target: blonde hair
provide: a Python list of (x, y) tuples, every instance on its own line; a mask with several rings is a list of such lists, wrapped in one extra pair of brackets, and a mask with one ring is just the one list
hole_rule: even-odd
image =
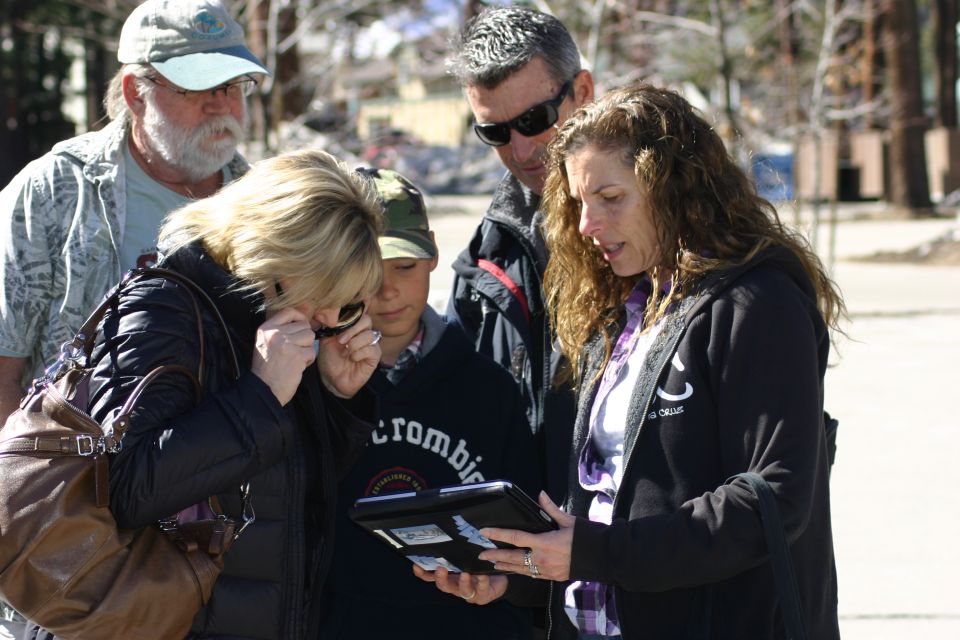
[(170, 214), (160, 230), (160, 244), (167, 254), (193, 242), (200, 242), (214, 261), (241, 280), (240, 288), (251, 294), (273, 291), (281, 277), (291, 281), (281, 297), (265, 300), (264, 308), (277, 308), (309, 303), (322, 307), (342, 306), (374, 294), (380, 287), (382, 270), (378, 239), (384, 226), (382, 211), (376, 196), (368, 183), (330, 154), (319, 150), (300, 150), (257, 162), (250, 171), (212, 196), (190, 204)]
[(758, 195), (751, 181), (728, 153), (722, 140), (684, 98), (672, 91), (643, 84), (613, 90), (596, 102), (581, 108), (565, 121), (549, 147), (548, 173), (543, 194), (544, 228), (551, 257), (543, 280), (548, 309), (562, 349), (571, 360), (574, 376), (580, 375), (584, 347), (594, 334), (603, 338), (608, 359), (625, 301), (643, 274), (626, 277), (617, 276), (591, 241), (579, 233), (580, 206), (570, 195), (565, 163), (569, 157), (588, 146), (619, 155), (625, 166), (632, 169), (653, 213), (660, 255), (658, 265), (648, 272), (655, 293), (671, 282), (666, 295), (649, 297), (646, 312), (648, 328), (668, 313), (669, 306), (686, 295), (708, 274), (743, 264), (768, 247), (781, 246), (793, 252), (812, 282), (819, 310), (829, 326), (836, 330), (845, 310), (841, 296), (805, 239), (782, 224), (774, 207)]

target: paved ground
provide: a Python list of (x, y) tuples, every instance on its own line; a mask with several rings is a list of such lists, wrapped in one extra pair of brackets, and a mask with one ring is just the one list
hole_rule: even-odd
[(935, 640), (960, 639), (960, 588), (956, 587), (960, 560), (960, 514), (956, 491), (960, 484), (960, 421), (950, 399), (960, 391), (957, 364), (960, 359), (960, 268), (850, 262), (843, 259), (880, 250), (904, 250), (938, 235), (954, 221), (877, 221), (848, 222), (839, 226), (835, 277), (845, 293), (850, 313), (849, 338), (840, 342), (836, 366), (827, 373), (826, 405), (842, 421), (838, 437), (838, 457), (832, 476), (834, 531), (840, 586), (841, 629), (846, 640), (888, 640), (911, 637)]
[[(826, 407), (839, 419), (838, 456), (831, 483), (834, 531), (840, 590), (841, 631), (845, 640), (960, 639), (960, 546), (957, 542), (960, 525), (957, 492), (960, 482), (960, 424), (949, 398), (959, 394), (957, 364), (960, 360), (960, 268), (852, 261), (857, 257), (881, 251), (903, 251), (934, 238), (958, 222), (947, 219), (909, 221), (875, 217), (860, 219), (859, 214), (876, 211), (876, 205), (842, 208), (835, 238), (834, 276), (844, 293), (850, 313), (846, 339), (841, 337), (827, 378)], [(449, 265), (469, 239), (480, 218), (486, 198), (433, 198), (431, 222), (440, 244), (440, 265), (432, 277), (431, 305), (443, 309), (451, 281)], [(817, 235), (822, 256), (830, 255), (831, 235), (823, 226)], [(0, 624), (0, 640), (11, 638)], [(786, 211), (785, 219), (793, 220), (793, 211)]]

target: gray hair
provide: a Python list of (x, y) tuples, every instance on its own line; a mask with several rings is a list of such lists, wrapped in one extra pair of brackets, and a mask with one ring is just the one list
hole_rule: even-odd
[(581, 70), (579, 51), (570, 34), (561, 22), (553, 16), (529, 8), (514, 6), (496, 6), (487, 8), (469, 21), (451, 43), (452, 54), (447, 61), (447, 69), (463, 87), (479, 86), (492, 90), (535, 57), (541, 58), (548, 68), (552, 79), (559, 84), (571, 79)]
[(110, 80), (104, 99), (104, 106), (110, 121), (129, 119), (129, 109), (123, 96), (122, 89), (123, 76), (133, 75), (139, 79), (146, 78), (155, 72), (150, 65), (134, 64), (123, 64)]

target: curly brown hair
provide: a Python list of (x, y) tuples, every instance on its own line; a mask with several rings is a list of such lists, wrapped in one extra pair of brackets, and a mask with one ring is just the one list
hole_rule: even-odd
[(543, 194), (545, 236), (551, 257), (543, 280), (548, 308), (562, 351), (571, 359), (573, 375), (578, 376), (585, 344), (597, 333), (604, 339), (608, 358), (626, 299), (643, 274), (627, 277), (617, 276), (591, 241), (579, 233), (580, 206), (571, 196), (565, 161), (586, 146), (620, 155), (626, 167), (631, 167), (652, 211), (661, 254), (658, 265), (647, 273), (657, 292), (670, 280), (668, 294), (650, 297), (647, 309), (648, 327), (654, 325), (678, 301), (709, 273), (743, 264), (768, 247), (783, 246), (796, 256), (814, 285), (819, 311), (833, 330), (846, 311), (840, 293), (804, 237), (782, 225), (774, 206), (758, 195), (752, 182), (729, 154), (721, 138), (680, 94), (642, 83), (613, 90), (595, 103), (584, 106), (567, 119), (549, 146), (548, 174)]

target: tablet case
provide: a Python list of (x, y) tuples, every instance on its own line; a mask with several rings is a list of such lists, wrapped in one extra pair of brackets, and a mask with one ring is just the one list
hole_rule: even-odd
[(556, 522), (519, 488), (507, 481), (498, 480), (472, 484), (448, 486), (416, 492), (398, 493), (359, 498), (348, 512), (352, 520), (425, 570), (432, 571), (442, 566), (455, 573), (463, 571), (475, 574), (498, 574), (491, 562), (478, 559), (478, 554), (488, 548), (514, 548), (509, 544), (491, 541), (478, 534), (480, 528), (487, 527), (518, 529), (534, 533), (546, 532), (557, 528)]

